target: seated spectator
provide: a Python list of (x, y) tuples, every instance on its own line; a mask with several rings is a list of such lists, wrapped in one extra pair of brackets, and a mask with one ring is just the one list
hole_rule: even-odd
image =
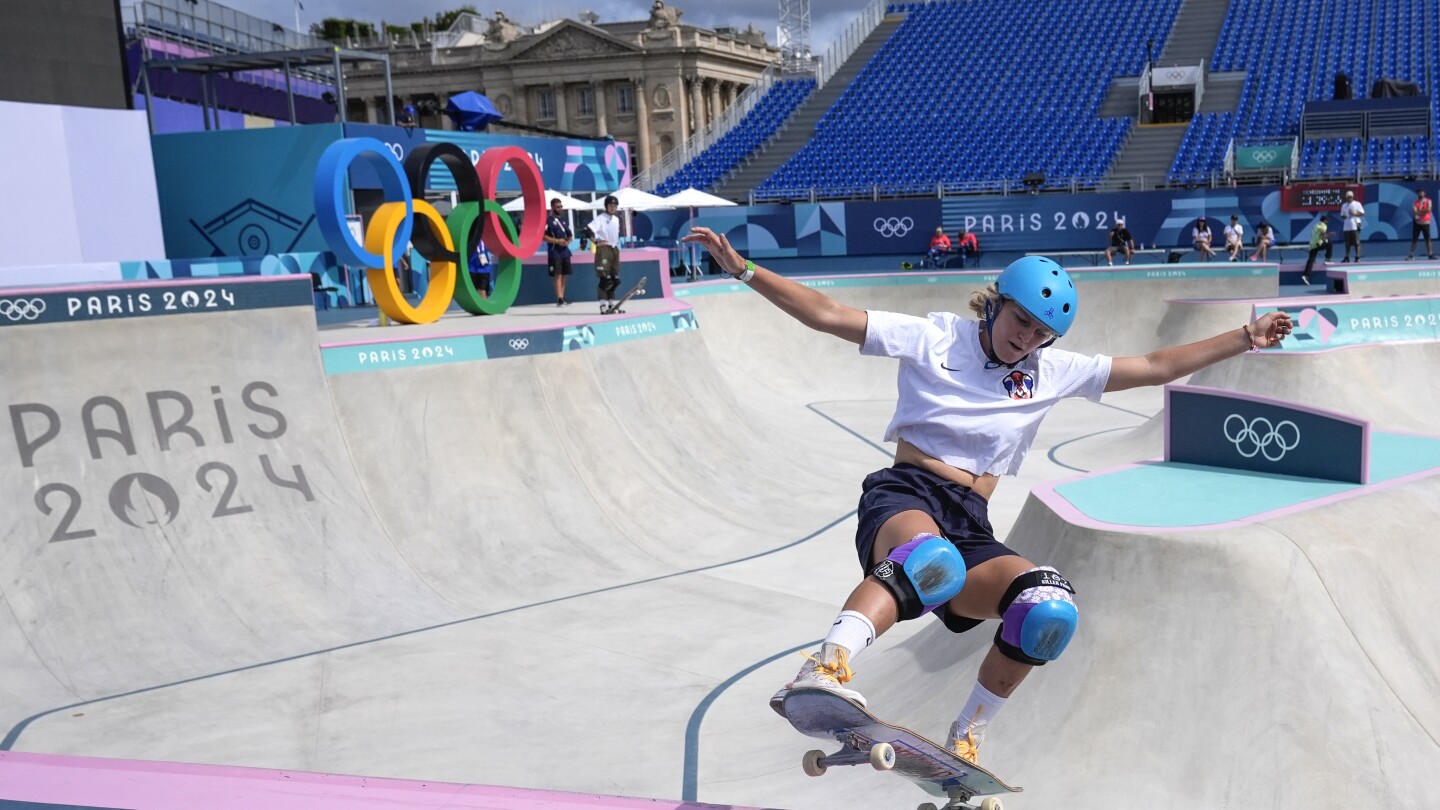
[(1273, 228), (1263, 221), (1257, 225), (1256, 232), (1256, 252), (1251, 256), (1252, 261), (1268, 261), (1268, 250), (1274, 240), (1274, 235)]
[(1118, 218), (1109, 233), (1109, 243), (1106, 250), (1107, 267), (1112, 265), (1114, 254), (1123, 252), (1126, 266), (1130, 264), (1134, 249), (1133, 237), (1127, 227), (1123, 218)]
[(1229, 223), (1224, 230), (1225, 246), (1228, 256), (1230, 262), (1240, 261), (1243, 253), (1243, 225), (1239, 222), (1238, 215), (1232, 215)]
[(1192, 233), (1192, 240), (1195, 250), (1199, 251), (1207, 261), (1217, 252), (1211, 247), (1212, 235), (1206, 220), (1202, 217), (1198, 219)]
[(931, 266), (938, 266), (938, 261), (940, 257), (949, 253), (951, 248), (951, 243), (949, 238), (944, 232), (942, 227), (937, 227), (935, 233), (930, 242), (929, 250), (927, 254), (928, 260)]
[(970, 256), (978, 256), (979, 250), (977, 237), (966, 228), (962, 227), (959, 233), (954, 247), (960, 258), (961, 267), (964, 268)]

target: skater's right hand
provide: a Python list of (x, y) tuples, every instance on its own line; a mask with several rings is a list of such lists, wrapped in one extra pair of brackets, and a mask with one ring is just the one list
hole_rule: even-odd
[(708, 251), (722, 270), (732, 276), (737, 276), (744, 272), (745, 261), (731, 245), (725, 235), (702, 226), (694, 226), (689, 234), (679, 241), (686, 243), (697, 243)]

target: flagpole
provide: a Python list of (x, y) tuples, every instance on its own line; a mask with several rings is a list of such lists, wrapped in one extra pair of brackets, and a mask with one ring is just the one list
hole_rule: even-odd
[(295, 29), (297, 33), (302, 33), (300, 26), (300, 12), (302, 7), (300, 1), (301, 0), (295, 0), (294, 6), (295, 24)]

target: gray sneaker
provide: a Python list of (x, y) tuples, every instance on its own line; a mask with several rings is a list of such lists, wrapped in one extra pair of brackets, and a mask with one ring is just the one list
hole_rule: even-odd
[(853, 673), (848, 664), (848, 655), (844, 647), (834, 644), (824, 643), (817, 656), (806, 655), (807, 661), (793, 680), (782, 687), (770, 698), (769, 704), (776, 713), (784, 716), (783, 702), (786, 695), (797, 689), (822, 689), (830, 691), (863, 707), (867, 705), (864, 697), (857, 691), (842, 686), (853, 678)]

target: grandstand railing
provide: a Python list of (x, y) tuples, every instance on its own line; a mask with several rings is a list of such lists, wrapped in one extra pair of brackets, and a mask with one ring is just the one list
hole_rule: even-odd
[(702, 153), (736, 126), (781, 77), (779, 65), (772, 64), (723, 111), (721, 115), (699, 130), (682, 144), (636, 175), (631, 184), (643, 190), (652, 191), (692, 159)]
[(122, 22), (127, 28), (146, 27), (167, 33), (208, 49), (241, 53), (306, 49), (324, 47), (327, 43), (306, 33), (288, 29), (276, 23), (258, 18), (208, 0), (145, 0), (122, 9)]
[(823, 87), (828, 81), (870, 35), (886, 15), (886, 10), (893, 0), (873, 0), (860, 14), (818, 58), (816, 68), (817, 87)]

